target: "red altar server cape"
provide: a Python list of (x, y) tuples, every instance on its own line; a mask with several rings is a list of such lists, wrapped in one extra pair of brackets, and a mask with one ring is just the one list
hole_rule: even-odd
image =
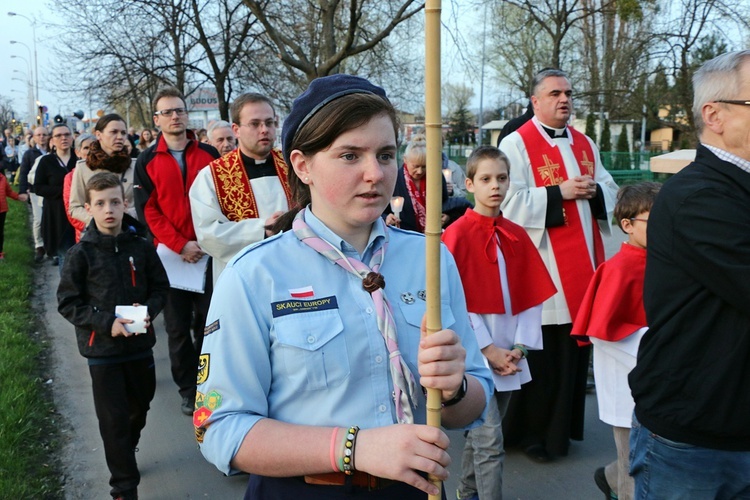
[(646, 259), (646, 250), (623, 242), (620, 252), (604, 263), (597, 269), (588, 287), (570, 333), (582, 345), (588, 344), (591, 337), (613, 342), (620, 341), (647, 325), (643, 301), (643, 293)]
[(513, 315), (542, 303), (557, 292), (548, 272), (536, 248), (522, 227), (504, 218), (501, 214), (495, 218), (484, 216), (470, 209), (461, 217), (447, 228), (442, 236), (442, 240), (454, 257), (459, 271), (466, 297), (468, 311), (477, 314), (505, 314), (497, 254), (497, 237), (501, 241), (499, 246), (506, 264), (507, 278)]

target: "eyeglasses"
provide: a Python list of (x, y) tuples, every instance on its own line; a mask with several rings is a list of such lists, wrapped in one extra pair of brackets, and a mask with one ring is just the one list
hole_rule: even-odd
[(277, 121), (274, 119), (267, 119), (265, 120), (252, 120), (246, 124), (240, 124), (241, 128), (243, 126), (248, 127), (254, 129), (259, 129), (263, 124), (267, 129), (276, 128), (277, 126)]
[(187, 112), (188, 111), (184, 108), (176, 108), (172, 109), (167, 109), (159, 111), (155, 111), (154, 114), (156, 116), (162, 116), (171, 117), (171, 116), (176, 113), (178, 117), (179, 116), (184, 116)]
[(746, 106), (750, 106), (750, 101), (742, 100), (715, 100), (714, 102), (722, 103), (739, 105)]
[(56, 138), (70, 138), (72, 134), (68, 133), (62, 133), (60, 134), (55, 134), (51, 137), (58, 139)]
[(648, 222), (648, 219), (646, 219), (634, 217), (629, 219), (631, 222), (636, 221), (640, 221), (646, 223)]

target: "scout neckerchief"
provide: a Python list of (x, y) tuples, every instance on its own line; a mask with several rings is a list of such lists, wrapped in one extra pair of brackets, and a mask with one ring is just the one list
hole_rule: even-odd
[[(594, 272), (594, 268), (604, 261), (603, 243), (598, 229), (597, 222), (591, 214), (594, 249), (594, 266), (592, 264), (575, 200), (562, 200), (564, 225), (547, 228), (552, 248), (558, 268), (564, 294), (571, 317), (574, 321), (589, 282)], [(566, 168), (559, 147), (551, 141), (536, 120), (532, 119), (519, 128), (518, 132), (523, 140), (530, 162), (536, 187), (544, 187), (558, 185), (568, 179)], [(595, 160), (593, 150), (586, 137), (571, 127), (567, 127), (570, 144), (581, 174), (595, 176)]]
[[(209, 165), (221, 210), (224, 215), (232, 222), (259, 217), (258, 208), (254, 194), (238, 148), (224, 156), (213, 161)], [(269, 158), (273, 161), (276, 172), (287, 199), (288, 206), (293, 206), (291, 192), (288, 180), (288, 168), (283, 159), (281, 152), (273, 149)]]
[(416, 382), (408, 366), (402, 357), (398, 347), (396, 327), (390, 305), (383, 291), (385, 284), (383, 276), (378, 272), (382, 264), (388, 241), (388, 229), (385, 230), (385, 242), (371, 255), (369, 267), (357, 259), (345, 256), (339, 249), (315, 233), (304, 220), (305, 208), (295, 216), (292, 228), (294, 233), (299, 240), (332, 262), (363, 280), (363, 288), (371, 295), (377, 314), (378, 329), (383, 336), (389, 355), (390, 370), (393, 381), (396, 412), (399, 423), (413, 423), (414, 419), (410, 399), (416, 405)]

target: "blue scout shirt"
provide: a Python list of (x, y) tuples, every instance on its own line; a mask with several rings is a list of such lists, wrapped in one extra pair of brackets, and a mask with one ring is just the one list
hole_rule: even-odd
[[(396, 424), (387, 348), (377, 325), (377, 316), (370, 295), (362, 287), (362, 281), (299, 241), (290, 231), (240, 251), (222, 274), (213, 292), (200, 363), (194, 423), (200, 448), (205, 458), (225, 474), (237, 473), (229, 465), (248, 431), (261, 419), (267, 417), (288, 423), (323, 426), (359, 425), (362, 429)], [(397, 327), (399, 348), (419, 384), (417, 358), (421, 321), (425, 311), (425, 269), (423, 263), (426, 242), (422, 235), (390, 228), (388, 248), (381, 269)], [(466, 372), (476, 377), (482, 384), (488, 400), (493, 386), (490, 372), (486, 368), (469, 321), (461, 282), (452, 255), (441, 247), (442, 328), (456, 330), (466, 351)], [(363, 256), (331, 231), (307, 209), (305, 221), (320, 236), (337, 246), (346, 254), (368, 262), (371, 253), (383, 243), (385, 226), (378, 218)], [(425, 424), (425, 398), (419, 390), (415, 423)], [(480, 418), (469, 427), (481, 425)]]

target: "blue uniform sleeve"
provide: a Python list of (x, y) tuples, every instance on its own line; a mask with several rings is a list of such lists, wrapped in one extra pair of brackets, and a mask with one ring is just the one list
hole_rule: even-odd
[(267, 399), (271, 381), (271, 366), (269, 356), (269, 327), (262, 324), (264, 316), (253, 302), (250, 288), (234, 267), (230, 266), (223, 271), (214, 291), (207, 319), (202, 353), (200, 358), (194, 422), (199, 447), (205, 458), (225, 474), (235, 474), (240, 472), (231, 468), (230, 463), (242, 444), (245, 436), (258, 421), (268, 415)]

